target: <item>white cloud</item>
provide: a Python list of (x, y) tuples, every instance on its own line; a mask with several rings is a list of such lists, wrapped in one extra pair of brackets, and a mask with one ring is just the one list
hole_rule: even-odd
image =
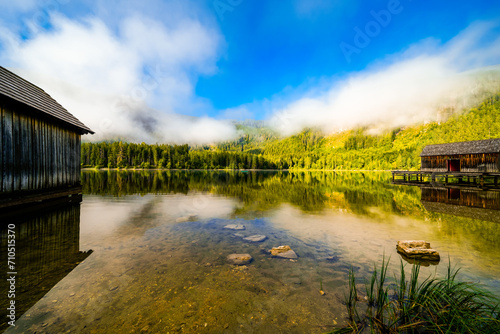
[(436, 119), (437, 112), (444, 109), (460, 110), (480, 101), (486, 91), (499, 91), (500, 68), (486, 76), (480, 72), (463, 74), (464, 71), (487, 65), (498, 64), (500, 57), (500, 40), (492, 31), (496, 26), (490, 23), (475, 24), (442, 47), (438, 47), (428, 41), (411, 47), (401, 55), (394, 57), (384, 64), (375, 66), (359, 73), (353, 74), (344, 80), (331, 83), (330, 88), (321, 94), (305, 94), (283, 108), (276, 110), (271, 118), (271, 123), (285, 134), (295, 133), (306, 127), (317, 127), (329, 132), (360, 126), (390, 128)]
[[(121, 20), (117, 30), (113, 30), (97, 17), (91, 17), (78, 21), (71, 20), (61, 15), (51, 14), (50, 19), (53, 29), (40, 31), (27, 40), (22, 40), (13, 32), (0, 26), (0, 41), (4, 47), (0, 60), (3, 64), (44, 89), (73, 114), (96, 132), (95, 136), (86, 138), (93, 140), (101, 140), (116, 136), (131, 140), (153, 142), (171, 141), (193, 143), (208, 143), (229, 138), (236, 133), (234, 127), (227, 122), (217, 121), (203, 116), (199, 109), (207, 105), (205, 101), (197, 99), (193, 92), (197, 76), (216, 72), (216, 61), (219, 55), (222, 38), (219, 32), (192, 19), (179, 19), (175, 25), (170, 24), (168, 28), (159, 21), (134, 15)], [(175, 112), (199, 114), (202, 118), (184, 118)], [(151, 106), (159, 108), (162, 112), (153, 110)]]

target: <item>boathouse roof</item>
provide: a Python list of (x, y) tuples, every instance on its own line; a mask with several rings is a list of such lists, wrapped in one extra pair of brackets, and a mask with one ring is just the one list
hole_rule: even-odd
[(436, 156), (455, 155), (472, 154), (495, 153), (500, 153), (500, 138), (495, 138), (497, 139), (492, 139), (473, 141), (450, 143), (444, 144), (429, 145), (424, 148), (420, 156)]
[(31, 107), (47, 116), (51, 117), (77, 128), (84, 134), (89, 133), (93, 134), (94, 132), (70, 113), (48, 94), (42, 89), (13, 73), (1, 66), (0, 67), (0, 94), (30, 107)]

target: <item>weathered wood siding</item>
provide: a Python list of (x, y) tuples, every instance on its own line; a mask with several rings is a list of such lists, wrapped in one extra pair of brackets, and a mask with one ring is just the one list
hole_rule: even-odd
[(421, 171), (433, 172), (444, 172), (448, 171), (448, 166), (447, 164), (448, 160), (460, 160), (460, 172), (500, 172), (500, 168), (499, 153), (486, 153), (484, 154), (476, 154), (454, 155), (432, 156), (425, 156), (421, 157)]
[(81, 135), (73, 130), (44, 118), (39, 118), (18, 111), (8, 104), (0, 104), (1, 117), (0, 122), (1, 133), (0, 138), (0, 193), (7, 193), (21, 191), (33, 191), (77, 185), (80, 183), (80, 145)]

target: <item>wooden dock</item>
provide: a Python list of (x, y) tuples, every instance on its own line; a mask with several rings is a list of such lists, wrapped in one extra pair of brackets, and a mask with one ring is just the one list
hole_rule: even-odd
[(445, 184), (467, 186), (478, 188), (490, 188), (494, 189), (496, 188), (500, 189), (499, 185), (500, 173), (482, 172), (458, 172), (454, 171), (442, 172), (414, 171), (392, 171), (392, 180), (393, 184), (419, 185), (428, 184)]

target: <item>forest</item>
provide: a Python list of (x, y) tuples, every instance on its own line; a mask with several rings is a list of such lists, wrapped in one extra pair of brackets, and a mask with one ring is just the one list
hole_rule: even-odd
[(367, 128), (359, 128), (325, 136), (317, 129), (307, 129), (298, 134), (283, 138), (267, 127), (259, 126), (237, 125), (240, 135), (236, 140), (211, 145), (201, 146), (155, 144), (151, 145), (120, 142), (83, 143), (81, 150), (81, 167), (118, 168), (214, 169), (291, 169), (346, 170), (418, 170), (420, 166), (420, 153), (425, 145), (494, 138), (500, 138), (500, 94), (486, 99), (482, 104), (463, 113), (451, 115), (445, 122), (433, 122), (389, 130), (377, 135), (370, 134)]
[(81, 163), (84, 168), (92, 167), (103, 168), (142, 168), (147, 169), (151, 168), (182, 169), (277, 169), (276, 165), (260, 155), (241, 152), (201, 150), (193, 150), (187, 145), (178, 145), (156, 144), (150, 145), (143, 143), (139, 144), (122, 142), (83, 143), (81, 149)]

